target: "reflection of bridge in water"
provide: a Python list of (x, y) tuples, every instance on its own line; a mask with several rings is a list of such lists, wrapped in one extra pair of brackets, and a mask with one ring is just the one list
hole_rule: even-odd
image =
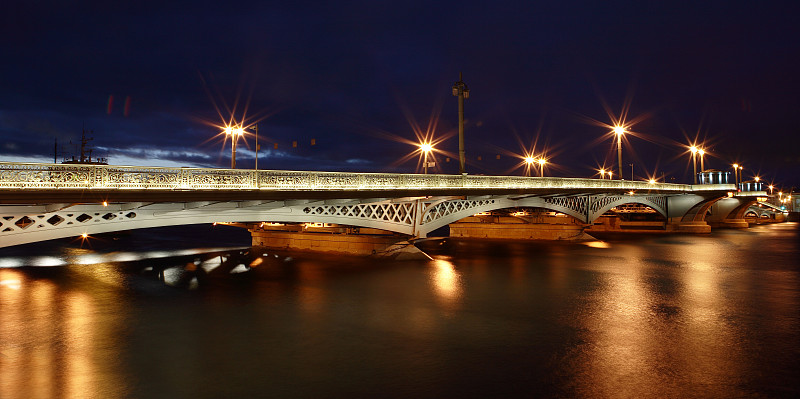
[[(662, 218), (664, 231), (705, 233), (713, 226), (746, 227), (745, 214), (766, 192), (736, 193), (734, 184), (713, 184), (691, 185), (577, 178), (399, 174), (135, 167), (83, 165), (0, 163), (0, 247), (66, 237), (152, 227), (220, 222), (236, 223), (250, 228), (256, 244), (280, 241), (282, 246), (292, 247), (303, 232), (309, 231), (305, 224), (316, 223), (320, 232), (334, 233), (338, 241), (350, 236), (369, 241), (380, 235), (382, 242), (424, 238), (434, 230), (452, 224), (478, 223), (481, 231), (508, 224), (509, 220), (480, 218), (480, 213), (505, 212), (513, 219), (513, 230), (526, 229), (526, 237), (505, 236), (512, 238), (539, 238), (535, 232), (545, 226), (572, 225), (571, 231), (581, 232), (612, 210), (631, 209), (631, 204), (644, 207)], [(332, 234), (310, 239), (309, 249), (321, 241), (332, 241)], [(359, 244), (338, 242), (336, 246), (358, 251)], [(514, 215), (516, 209), (530, 210), (538, 215)]]

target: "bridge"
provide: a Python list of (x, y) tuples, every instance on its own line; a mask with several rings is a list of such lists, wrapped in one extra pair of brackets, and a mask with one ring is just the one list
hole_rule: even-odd
[(0, 248), (59, 238), (153, 227), (221, 222), (248, 224), (251, 228), (266, 223), (315, 223), (339, 225), (390, 232), (412, 239), (424, 238), (432, 231), (474, 215), (504, 209), (537, 208), (568, 216), (578, 225), (590, 225), (610, 209), (626, 204), (639, 204), (649, 207), (666, 219), (666, 228), (673, 231), (710, 232), (707, 219), (739, 227), (745, 213), (765, 192), (738, 193), (734, 184), (707, 184), (693, 185), (582, 178), (406, 174), (188, 168), (136, 167), (102, 165), (12, 163), (0, 162)]

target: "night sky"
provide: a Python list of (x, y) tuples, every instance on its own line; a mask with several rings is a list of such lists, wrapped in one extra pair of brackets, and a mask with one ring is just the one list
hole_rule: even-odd
[[(460, 71), (471, 92), (466, 104), (467, 171), (471, 174), (523, 174), (518, 154), (547, 155), (546, 175), (573, 177), (596, 176), (598, 167), (615, 165), (616, 155), (609, 132), (615, 118), (623, 116), (629, 130), (622, 155), (626, 180), (633, 162), (635, 179), (656, 176), (670, 182), (689, 182), (692, 168), (686, 146), (695, 140), (709, 151), (705, 167), (729, 170), (733, 162), (743, 163), (745, 180), (757, 175), (783, 186), (800, 185), (800, 78), (800, 27), (796, 2), (712, 1), (688, 2), (583, 2), (579, 1), (457, 2), (432, 1), (242, 2), (106, 2), (59, 2), (48, 5), (3, 5), (0, 29), (0, 161), (53, 162), (54, 140), (59, 142), (59, 158), (74, 154), (83, 128), (93, 131), (94, 156), (108, 156), (110, 164), (219, 167), (230, 166), (230, 144), (217, 135), (233, 111), (235, 119), (258, 124), (262, 149), (258, 168), (378, 172), (412, 172), (421, 170), (415, 150), (416, 132), (431, 129), (436, 145), (436, 173), (458, 173), (457, 103), (450, 90)], [(239, 144), (238, 167), (253, 168), (253, 137)]]

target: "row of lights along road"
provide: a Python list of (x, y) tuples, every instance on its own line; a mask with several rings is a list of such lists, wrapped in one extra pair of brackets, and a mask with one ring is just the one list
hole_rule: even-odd
[[(459, 125), (459, 169), (461, 174), (465, 174), (465, 157), (463, 128), (464, 100), (469, 98), (469, 90), (463, 80), (460, 72), (459, 81), (455, 83), (452, 89), (454, 96), (458, 97)], [(246, 129), (252, 128), (255, 133), (255, 169), (258, 170), (258, 152), (260, 148), (258, 141), (258, 125), (256, 124), (252, 127), (245, 128), (240, 125), (229, 125), (224, 128), (225, 136), (231, 136), (232, 147), (231, 164), (232, 169), (236, 169), (236, 148), (238, 139), (244, 136)], [(692, 157), (694, 184), (697, 184), (697, 155), (700, 157), (701, 172), (705, 172), (704, 161), (705, 149), (692, 144), (689, 148)], [(612, 131), (616, 140), (620, 179), (623, 175), (622, 166), (622, 139), (627, 130), (624, 126), (616, 125)], [(544, 177), (544, 165), (548, 163), (546, 158), (540, 157), (535, 158), (529, 155), (524, 158), (526, 175), (530, 177), (530, 169), (538, 164), (540, 177)], [(428, 156), (434, 149), (432, 143), (419, 143), (419, 149), (424, 158), (423, 163), (424, 174), (428, 174), (428, 168), (432, 163), (428, 162)], [(741, 183), (743, 166), (735, 163), (733, 167), (735, 184)], [(606, 175), (612, 180), (612, 170), (599, 169), (600, 178), (604, 180)], [(654, 185), (655, 179), (651, 178), (649, 182)], [(760, 178), (756, 176), (754, 181), (758, 182)], [(774, 188), (771, 184), (769, 187), (771, 192)]]

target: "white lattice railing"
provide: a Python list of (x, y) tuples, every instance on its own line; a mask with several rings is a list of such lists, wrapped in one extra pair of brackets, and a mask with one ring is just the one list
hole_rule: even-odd
[(451, 175), (439, 175), (295, 171), (192, 168), (136, 167), (105, 165), (42, 164), (0, 162), (0, 188), (45, 189), (93, 189), (220, 190), (255, 189), (289, 191), (318, 190), (377, 190), (442, 189), (539, 189), (642, 190), (671, 192), (714, 191), (735, 191), (735, 185), (690, 185), (661, 183), (651, 184), (647, 182), (577, 178)]

